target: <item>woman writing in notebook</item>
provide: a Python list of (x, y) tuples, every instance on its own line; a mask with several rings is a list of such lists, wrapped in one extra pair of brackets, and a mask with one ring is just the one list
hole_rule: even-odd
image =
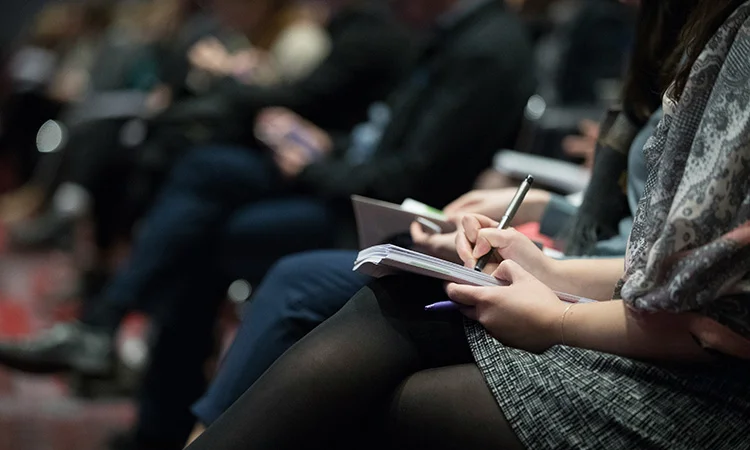
[[(494, 230), (495, 222), (480, 216), (466, 217), (456, 244), (461, 257), (470, 268), (486, 252), (495, 251), (494, 275), (511, 283), (506, 287), (481, 288), (448, 284), (447, 296), (461, 304), (466, 323), (458, 312), (426, 312), (423, 305), (444, 299), (445, 291), (435, 280), (402, 276), (384, 279), (359, 292), (346, 307), (289, 350), (190, 449), (390, 448), (470, 449), (623, 448), (750, 448), (750, 197), (750, 0), (643, 0), (639, 37), (625, 99), (625, 112), (601, 139), (596, 163), (618, 168), (617, 151), (634, 122), (643, 121), (655, 107), (650, 101), (651, 86), (637, 81), (651, 69), (665, 68), (664, 118), (644, 150), (650, 169), (646, 191), (640, 204), (625, 260), (551, 261), (518, 232)], [(558, 301), (553, 289), (602, 300), (614, 300), (572, 305)], [(654, 57), (645, 67), (638, 51)], [(576, 226), (583, 231), (592, 224), (584, 221)]]

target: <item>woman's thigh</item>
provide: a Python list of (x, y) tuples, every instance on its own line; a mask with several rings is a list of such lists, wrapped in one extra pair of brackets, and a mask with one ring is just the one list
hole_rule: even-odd
[(437, 368), (418, 372), (406, 379), (395, 392), (387, 412), (385, 425), (389, 448), (400, 449), (428, 448), (432, 450), (469, 449), (515, 450), (524, 448), (509, 425), (477, 366), (471, 363)]

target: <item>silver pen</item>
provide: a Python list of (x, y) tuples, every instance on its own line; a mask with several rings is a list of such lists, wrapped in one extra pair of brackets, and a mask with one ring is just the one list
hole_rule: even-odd
[[(505, 213), (501, 219), (497, 228), (502, 230), (507, 228), (509, 226), (521, 205), (526, 195), (534, 182), (533, 176), (528, 175), (519, 187), (513, 198), (509, 204)], [(484, 268), (491, 258), (494, 249), (492, 249), (478, 260), (474, 270), (482, 272)]]

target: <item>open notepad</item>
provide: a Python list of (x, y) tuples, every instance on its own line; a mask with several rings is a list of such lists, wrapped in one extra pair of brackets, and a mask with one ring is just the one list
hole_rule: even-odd
[[(368, 248), (360, 252), (354, 264), (355, 271), (378, 278), (402, 272), (411, 273), (457, 283), (478, 286), (503, 286), (508, 284), (488, 274), (476, 271), (460, 265), (411, 250), (388, 244)], [(593, 302), (593, 300), (566, 293), (554, 292), (561, 300), (574, 303), (584, 303)]]
[(356, 218), (360, 248), (366, 248), (385, 243), (395, 236), (409, 232), (410, 225), (416, 220), (422, 220), (424, 225), (428, 226), (438, 233), (447, 233), (455, 231), (456, 227), (438, 210), (411, 199), (407, 199), (400, 205), (355, 195), (351, 197)]

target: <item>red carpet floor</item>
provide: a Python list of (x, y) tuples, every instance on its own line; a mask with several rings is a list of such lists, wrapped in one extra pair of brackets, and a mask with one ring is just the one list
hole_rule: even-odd
[[(113, 432), (127, 429), (132, 424), (134, 409), (132, 403), (124, 399), (84, 400), (72, 396), (65, 379), (60, 377), (26, 375), (12, 372), (0, 367), (0, 450), (97, 450), (106, 448), (106, 439)], [(48, 327), (57, 320), (72, 316), (75, 305), (62, 303), (54, 298), (54, 293), (63, 290), (70, 285), (74, 275), (66, 258), (61, 255), (18, 256), (1, 252), (0, 257), (0, 338), (25, 335)]]

